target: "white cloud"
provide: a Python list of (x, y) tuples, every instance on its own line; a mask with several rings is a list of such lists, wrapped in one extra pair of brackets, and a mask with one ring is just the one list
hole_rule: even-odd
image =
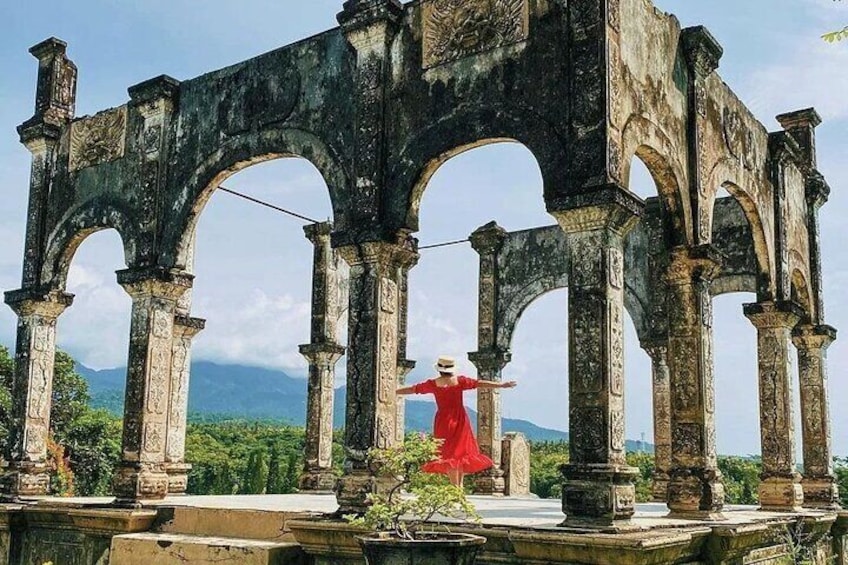
[(296, 375), (305, 373), (307, 363), (298, 351), (298, 345), (308, 341), (310, 316), (310, 303), (296, 300), (289, 294), (271, 295), (260, 289), (254, 289), (246, 299), (222, 301), (205, 299), (197, 302), (195, 310), (201, 312), (208, 320), (206, 329), (196, 338), (193, 353), (195, 357), (220, 362), (237, 363), (270, 368), (277, 368)]
[(848, 89), (848, 44), (827, 44), (812, 31), (807, 34), (795, 38), (791, 55), (779, 63), (752, 70), (744, 87), (749, 94), (748, 101), (753, 111), (761, 116), (772, 116), (785, 112), (814, 106), (825, 120), (839, 120), (848, 119), (848, 105), (845, 100)]

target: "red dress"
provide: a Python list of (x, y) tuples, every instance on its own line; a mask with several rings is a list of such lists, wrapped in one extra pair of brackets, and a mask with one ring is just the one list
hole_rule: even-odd
[(459, 376), (457, 385), (441, 387), (436, 385), (434, 380), (428, 380), (413, 387), (415, 394), (434, 394), (437, 406), (434, 422), (434, 437), (443, 440), (439, 450), (439, 459), (426, 464), (421, 469), (426, 472), (447, 474), (450, 470), (459, 468), (464, 473), (476, 473), (492, 467), (493, 463), (489, 457), (480, 453), (478, 445), (472, 431), (469, 418), (463, 404), (463, 391), (477, 388), (477, 381), (463, 376)]

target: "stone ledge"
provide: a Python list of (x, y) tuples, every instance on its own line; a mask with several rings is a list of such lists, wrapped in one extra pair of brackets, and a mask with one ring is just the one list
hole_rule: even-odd
[(153, 563), (160, 565), (176, 565), (188, 562), (197, 564), (227, 562), (243, 565), (293, 565), (302, 563), (303, 552), (297, 544), (228, 538), (192, 536), (175, 534), (138, 533), (115, 536), (112, 540), (110, 556), (110, 565), (146, 565)]

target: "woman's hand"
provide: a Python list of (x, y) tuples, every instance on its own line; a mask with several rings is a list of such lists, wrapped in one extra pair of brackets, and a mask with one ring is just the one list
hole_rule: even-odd
[(518, 385), (516, 381), (508, 381), (501, 383), (500, 389), (501, 388), (514, 388)]

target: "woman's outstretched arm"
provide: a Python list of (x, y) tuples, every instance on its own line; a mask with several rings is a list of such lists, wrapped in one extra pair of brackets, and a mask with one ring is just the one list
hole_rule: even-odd
[(493, 382), (495, 381), (477, 380), (477, 388), (513, 388), (517, 386), (517, 382), (515, 381)]
[(396, 392), (399, 395), (408, 395), (415, 394), (415, 391), (413, 386), (408, 386), (410, 387), (405, 387), (397, 389)]

